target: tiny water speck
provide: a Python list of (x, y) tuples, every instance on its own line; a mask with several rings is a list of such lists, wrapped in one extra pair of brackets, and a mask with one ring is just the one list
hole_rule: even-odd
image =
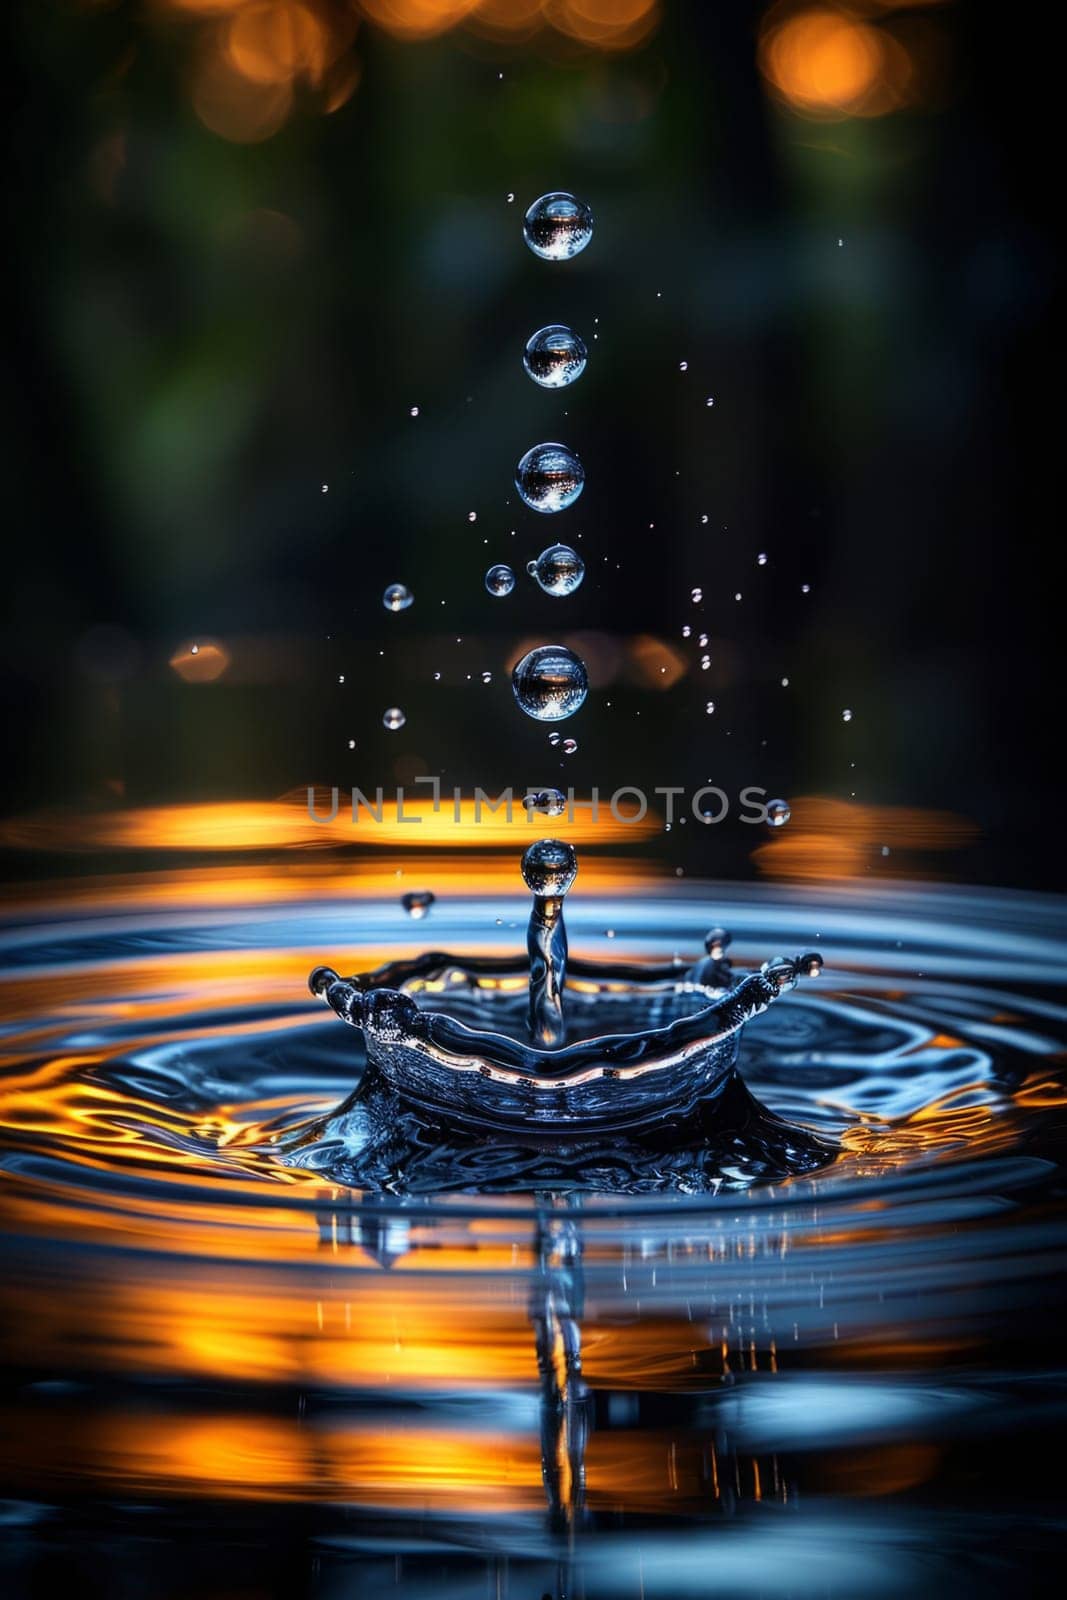
[(410, 407), (409, 414), (413, 418), (417, 418), (420, 413), (420, 409), (418, 405), (414, 405)]
[(390, 731), (397, 731), (405, 725), (406, 719), (405, 713), (398, 707), (392, 707), (385, 711), (382, 719), (384, 727)]
[(561, 736), (557, 731), (554, 731), (548, 735), (548, 742), (551, 747), (556, 747), (560, 744)]
[(570, 595), (581, 585), (585, 572), (584, 561), (572, 548), (561, 544), (556, 544), (545, 549), (535, 561), (528, 564), (527, 570), (545, 593), (558, 597)]
[(468, 513), (468, 520), (471, 524), (477, 521), (477, 511), (472, 511)]
[(545, 514), (556, 513), (569, 507), (578, 499), (584, 487), (585, 473), (576, 455), (567, 447), (559, 443), (547, 442), (533, 447), (522, 456), (516, 469), (515, 484), (524, 503), (533, 510)]
[(570, 755), (575, 753), (578, 748), (578, 744), (576, 740), (572, 738), (567, 738), (562, 741), (561, 748), (565, 754)]
[(801, 591), (804, 595), (810, 593), (811, 586), (808, 584), (803, 584), (801, 587)]
[(694, 587), (691, 592), (691, 600), (695, 605), (703, 601), (703, 592), (701, 587)]
[(781, 799), (775, 799), (768, 802), (766, 808), (768, 825), (774, 828), (782, 827), (790, 820), (791, 812), (788, 802)]
[(682, 631), (682, 637), (687, 639), (692, 635), (692, 627), (688, 624), (683, 626)]
[(699, 636), (697, 641), (700, 648), (707, 648), (709, 641), (709, 637), (706, 632), (702, 632)]
[(684, 360), (679, 363), (679, 371), (684, 372), (688, 370), (688, 362)]
[[(567, 804), (565, 795), (555, 787), (532, 792), (525, 797), (524, 803), (528, 812), (537, 812), (554, 818), (564, 814)], [(560, 735), (549, 736), (557, 741)]]
[(554, 191), (541, 196), (531, 204), (524, 217), (524, 237), (529, 248), (544, 261), (561, 261), (571, 259), (585, 249), (591, 240), (593, 231), (593, 216), (590, 207), (568, 192)]
[(516, 580), (513, 570), (505, 564), (495, 564), (488, 569), (485, 578), (485, 587), (489, 594), (495, 597), (502, 597), (511, 593), (514, 589)]
[(758, 565), (763, 566), (767, 565), (768, 559), (767, 554), (761, 552), (757, 558)]
[(705, 709), (706, 714), (711, 715), (715, 712), (715, 701), (707, 701)]
[(412, 591), (404, 585), (399, 583), (389, 584), (383, 594), (383, 606), (388, 610), (395, 613), (409, 608), (413, 602), (414, 597)]
[(842, 720), (847, 723), (853, 719), (853, 711), (847, 708), (842, 711)]
[(492, 673), (488, 670), (483, 670), (481, 674), (481, 680), (483, 684), (489, 684), (492, 680)]
[(713, 407), (715, 402), (713, 397), (709, 396), (706, 400), (706, 407)]
[(588, 677), (585, 665), (575, 652), (563, 645), (545, 645), (528, 652), (516, 665), (512, 674), (512, 686), (516, 701), (525, 714), (538, 721), (561, 721), (571, 716), (583, 705), (588, 692)]
[(430, 891), (417, 891), (404, 894), (401, 898), (403, 908), (413, 920), (420, 920), (425, 917), (435, 902), (435, 895)]
[(711, 663), (711, 659), (709, 655), (704, 655), (701, 659), (700, 665), (702, 670), (707, 671), (710, 667)]
[(782, 677), (781, 682), (781, 687), (788, 687), (791, 680), (787, 677)]

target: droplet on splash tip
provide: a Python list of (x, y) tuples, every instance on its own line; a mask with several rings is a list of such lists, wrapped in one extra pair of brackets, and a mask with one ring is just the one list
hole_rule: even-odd
[(398, 707), (392, 707), (385, 711), (382, 719), (384, 727), (390, 731), (396, 731), (402, 728), (406, 722), (406, 714)]
[(388, 610), (395, 613), (405, 610), (412, 605), (414, 597), (412, 591), (404, 585), (399, 583), (389, 584), (383, 594), (383, 606)]
[(564, 841), (547, 838), (530, 843), (522, 857), (521, 871), (528, 888), (536, 895), (557, 898), (564, 896), (573, 884), (578, 868), (577, 858), (573, 847)]
[(543, 195), (533, 202), (525, 214), (523, 232), (528, 247), (540, 258), (547, 261), (570, 260), (588, 246), (593, 234), (593, 215), (588, 205), (566, 191), (553, 191)]
[(495, 597), (502, 597), (511, 593), (514, 589), (516, 580), (513, 570), (505, 564), (495, 564), (488, 569), (485, 578), (485, 586), (488, 593)]
[(563, 444), (546, 442), (533, 447), (523, 455), (516, 470), (515, 483), (523, 502), (531, 509), (544, 514), (553, 514), (568, 508), (578, 499), (584, 487), (585, 473), (576, 455)]
[(405, 893), (401, 898), (401, 903), (403, 908), (413, 920), (420, 920), (425, 917), (435, 902), (436, 896), (430, 891), (417, 891)]
[(585, 572), (584, 560), (571, 548), (560, 543), (546, 548), (535, 561), (528, 564), (527, 570), (545, 593), (557, 597), (567, 596), (575, 591), (581, 585)]
[(552, 389), (564, 388), (575, 382), (584, 372), (587, 362), (587, 348), (583, 340), (572, 330), (563, 324), (550, 324), (534, 332), (526, 342), (523, 357), (523, 365), (530, 378), (541, 387)]
[(585, 665), (575, 653), (564, 645), (544, 645), (529, 652), (516, 664), (512, 674), (512, 687), (518, 705), (525, 714), (538, 721), (563, 721), (577, 711), (585, 701), (588, 691), (588, 677)]

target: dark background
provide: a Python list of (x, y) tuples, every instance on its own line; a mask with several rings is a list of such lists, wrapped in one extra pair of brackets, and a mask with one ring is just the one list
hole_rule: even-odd
[[(277, 131), (250, 143), (204, 125), (205, 80), (230, 20), (220, 0), (153, 5), (22, 4), (14, 9), (15, 137), (6, 172), (13, 278), (8, 290), (9, 508), (4, 634), (5, 815), (220, 799), (266, 800), (313, 783), (375, 787), (438, 771), (448, 786), (720, 784), (970, 818), (976, 837), (961, 850), (906, 857), (909, 867), (990, 882), (1059, 887), (1048, 713), (1058, 676), (1058, 587), (1051, 553), (1054, 402), (1042, 390), (1053, 277), (1049, 123), (1059, 88), (1039, 16), (992, 6), (867, 7), (867, 25), (902, 41), (914, 68), (905, 105), (882, 115), (816, 116), (781, 102), (758, 65), (763, 6), (672, 1), (642, 46), (612, 53), (547, 29), (509, 45), (462, 26), (430, 39), (400, 39), (364, 20), (326, 73), (295, 72)], [(519, 645), (581, 631), (598, 686), (571, 725), (580, 751), (564, 762), (512, 701), (506, 673)], [(571, 188), (594, 207), (597, 232), (584, 255), (562, 266), (537, 261), (520, 236), (524, 206), (548, 188)], [(572, 444), (588, 470), (584, 497), (556, 519), (521, 507), (510, 481), (519, 454), (546, 437)], [(565, 393), (536, 390), (520, 368), (524, 338), (554, 320), (574, 323), (591, 345), (588, 373)], [(748, 872), (752, 828), (676, 829), (669, 852), (692, 872)], [(524, 577), (524, 562), (556, 538), (577, 544), (589, 573), (573, 599), (547, 599)], [(193, 641), (218, 641), (231, 663), (214, 683), (185, 682), (171, 663)], [(510, 560), (520, 581), (506, 601), (485, 594), (483, 572)], [(416, 591), (410, 611), (387, 616), (379, 596), (396, 579)], [(351, 33), (351, 7), (309, 5), (323, 29)], [(7, 876), (47, 870), (43, 857), (7, 856)], [(380, 725), (388, 705), (408, 714), (400, 734)], [(710, 633), (711, 669), (700, 671), (699, 630)]]

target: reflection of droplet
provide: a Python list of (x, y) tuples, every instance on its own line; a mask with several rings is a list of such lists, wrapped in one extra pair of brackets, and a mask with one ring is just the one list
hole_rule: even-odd
[(569, 386), (581, 376), (587, 364), (587, 350), (583, 341), (572, 329), (560, 324), (552, 324), (542, 328), (531, 335), (525, 346), (523, 361), (526, 372), (540, 387), (556, 389)]
[(403, 584), (395, 583), (388, 586), (385, 590), (383, 596), (383, 604), (386, 609), (395, 613), (406, 609), (411, 606), (414, 597), (411, 591)]
[(784, 826), (790, 820), (791, 812), (789, 804), (785, 800), (779, 799), (768, 801), (766, 809), (768, 825), (777, 828)]
[(552, 261), (568, 260), (584, 250), (592, 238), (593, 216), (589, 207), (567, 192), (555, 191), (541, 196), (528, 208), (524, 220), (524, 237), (530, 249), (542, 259)]
[(516, 470), (515, 483), (523, 502), (535, 511), (548, 514), (566, 509), (577, 500), (584, 486), (585, 473), (577, 457), (564, 445), (550, 442), (536, 445), (523, 455)]
[(429, 891), (418, 891), (404, 894), (401, 899), (402, 906), (413, 920), (422, 920), (435, 902), (435, 895)]
[(527, 569), (544, 592), (557, 597), (569, 595), (579, 587), (584, 577), (585, 567), (582, 559), (571, 547), (560, 544), (546, 548)]
[(485, 579), (485, 586), (488, 592), (495, 597), (502, 597), (511, 593), (515, 586), (515, 574), (510, 567), (504, 564), (496, 564), (488, 569)]
[(396, 731), (403, 727), (406, 721), (405, 713), (399, 707), (393, 707), (386, 710), (383, 716), (383, 724), (387, 730)]
[(579, 709), (586, 699), (588, 688), (588, 677), (584, 663), (572, 650), (562, 645), (547, 645), (533, 649), (516, 664), (512, 676), (512, 685), (517, 703), (528, 716), (541, 721), (558, 721), (566, 719)]

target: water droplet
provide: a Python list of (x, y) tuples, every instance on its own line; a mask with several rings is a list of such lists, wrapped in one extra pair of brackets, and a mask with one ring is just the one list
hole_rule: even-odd
[(489, 568), (485, 577), (485, 586), (490, 595), (497, 597), (502, 597), (511, 593), (515, 586), (515, 575), (512, 569), (504, 564), (496, 564)]
[(190, 647), (190, 654), (195, 655), (199, 654), (199, 644), (193, 643)]
[(701, 659), (700, 665), (702, 670), (707, 671), (710, 667), (711, 663), (711, 659), (709, 655), (704, 655)]
[(434, 681), (440, 681), (442, 676), (439, 671), (435, 671), (433, 675)]
[(356, 747), (356, 742), (353, 738), (348, 741), (348, 748), (353, 751)]
[(431, 891), (406, 892), (401, 899), (401, 903), (404, 909), (413, 920), (422, 920), (435, 902), (435, 896)]
[(576, 740), (572, 738), (567, 738), (562, 741), (561, 747), (565, 755), (574, 754), (578, 749), (578, 744)]
[(515, 195), (513, 192), (509, 192), (506, 197), (507, 204), (513, 203), (515, 199)]
[(768, 557), (766, 553), (762, 552), (758, 554), (757, 561), (758, 565), (765, 566), (768, 561)]
[[(565, 814), (567, 804), (566, 799), (562, 792), (554, 788), (528, 793), (524, 802), (528, 811), (555, 817)], [(559, 734), (552, 736), (558, 742)]]
[(853, 717), (853, 711), (847, 708), (842, 711), (842, 720), (847, 723), (851, 721)]
[(521, 871), (527, 886), (535, 895), (557, 897), (564, 896), (572, 885), (578, 869), (576, 853), (571, 845), (563, 841), (551, 839), (541, 839), (528, 846), (521, 859)]
[(477, 511), (472, 511), (468, 513), (468, 522), (473, 523), (477, 521)]
[(525, 370), (535, 383), (544, 388), (557, 389), (569, 386), (581, 376), (587, 364), (587, 349), (581, 337), (564, 325), (552, 324), (540, 329), (531, 335), (526, 344), (523, 359)]
[(688, 624), (682, 627), (682, 638), (689, 638), (692, 633), (692, 627)]
[(569, 595), (579, 587), (583, 579), (585, 571), (584, 561), (573, 549), (565, 545), (557, 544), (545, 549), (537, 559), (526, 568), (544, 592), (557, 597)]
[(613, 939), (616, 937), (616, 933), (613, 928), (609, 928), (605, 930), (605, 937), (609, 939)]
[(887, 857), (891, 854), (890, 847), (886, 846), (881, 846), (881, 854), (883, 857)]
[[(338, 677), (338, 682), (341, 686), (345, 683), (345, 675), (341, 673)], [(193, 646), (193, 653), (195, 653), (197, 647)]]
[(695, 605), (703, 601), (703, 590), (699, 587), (694, 587), (691, 592), (691, 600)]
[(708, 715), (714, 714), (715, 710), (715, 701), (708, 701), (706, 704), (705, 710)]
[(325, 483), (321, 485), (321, 492), (324, 494), (328, 493), (329, 489), (329, 485)]
[(706, 407), (713, 407), (715, 402), (713, 397), (709, 396), (706, 400)]
[(489, 684), (492, 680), (492, 675), (490, 670), (483, 670), (481, 674), (481, 680), (483, 684)]
[(524, 237), (530, 249), (542, 259), (550, 261), (568, 260), (581, 252), (591, 240), (593, 229), (593, 216), (590, 208), (569, 193), (556, 191), (541, 196), (528, 208), (524, 220)]
[(548, 735), (548, 742), (551, 746), (555, 747), (560, 744), (561, 736), (558, 732), (554, 731)]
[(804, 595), (810, 593), (811, 586), (808, 584), (803, 584), (801, 587), (801, 591)]
[(707, 525), (709, 521), (709, 518), (707, 514), (702, 514), (700, 519), (702, 525)]
[(409, 414), (413, 418), (417, 418), (420, 413), (420, 409), (418, 405), (414, 405), (410, 407)]
[(383, 726), (390, 731), (397, 731), (405, 725), (406, 719), (405, 713), (399, 707), (393, 707), (386, 710), (383, 716)]
[(782, 827), (790, 820), (791, 810), (787, 801), (780, 799), (776, 799), (767, 802), (767, 821), (770, 826), (776, 828)]
[(697, 643), (700, 648), (705, 648), (708, 646), (709, 638), (708, 633), (703, 632), (699, 635)]
[(788, 687), (790, 682), (789, 677), (783, 677), (781, 680), (781, 687)]
[(577, 500), (584, 486), (585, 473), (577, 457), (566, 446), (549, 442), (536, 445), (523, 455), (516, 470), (515, 483), (522, 500), (533, 510), (548, 514), (566, 509)]
[(407, 609), (413, 602), (413, 593), (403, 584), (396, 583), (388, 585), (383, 594), (383, 604), (386, 609), (394, 613)]
[(682, 373), (688, 370), (688, 362), (684, 360), (679, 363), (679, 369)]
[(525, 714), (539, 721), (558, 721), (566, 719), (578, 710), (585, 701), (588, 690), (588, 678), (585, 664), (572, 650), (562, 645), (545, 645), (530, 651), (517, 663), (512, 674), (512, 687), (518, 705)]

